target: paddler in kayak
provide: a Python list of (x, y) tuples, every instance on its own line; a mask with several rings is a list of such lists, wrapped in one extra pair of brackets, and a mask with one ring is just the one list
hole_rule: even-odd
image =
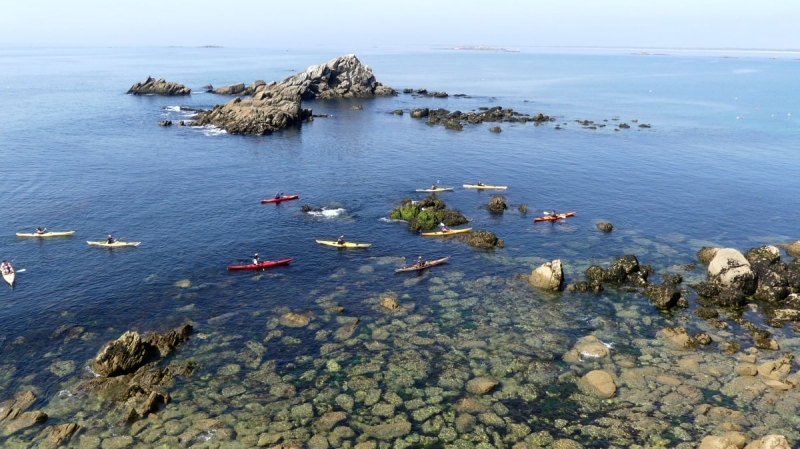
[(441, 231), (441, 232), (445, 233), (450, 231), (448, 227), (443, 223), (440, 223)]
[(278, 200), (280, 200), (283, 194), (282, 192), (280, 193), (276, 193), (276, 194), (274, 198)]
[(484, 186), (484, 185), (481, 180), (478, 180), (476, 184), (478, 186)]
[(345, 242), (344, 237), (342, 234), (337, 240), (336, 243), (339, 245), (344, 245)]
[(35, 231), (35, 233), (40, 235), (45, 233), (46, 232), (46, 228), (43, 229), (42, 227), (37, 227)]
[(110, 233), (107, 237), (106, 242), (108, 244), (112, 244), (116, 241)]
[(4, 259), (0, 265), (0, 271), (4, 274), (8, 274), (10, 273), (12, 268), (11, 267), (10, 263), (5, 260)]
[(258, 265), (259, 263), (259, 254), (257, 253), (255, 253), (253, 257), (253, 263), (254, 265)]
[(415, 266), (421, 268), (425, 266), (425, 262), (422, 260), (422, 256), (419, 256), (417, 261), (415, 264)]

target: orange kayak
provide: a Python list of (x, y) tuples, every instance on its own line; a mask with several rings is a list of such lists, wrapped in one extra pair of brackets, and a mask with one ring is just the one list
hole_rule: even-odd
[(553, 215), (549, 215), (541, 217), (535, 217), (533, 222), (550, 221), (555, 221), (561, 219), (565, 219), (565, 218), (574, 216), (576, 212), (572, 212), (560, 213)]

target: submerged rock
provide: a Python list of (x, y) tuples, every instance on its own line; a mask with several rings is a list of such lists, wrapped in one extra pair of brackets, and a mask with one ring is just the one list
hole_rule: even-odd
[(146, 363), (147, 353), (147, 349), (138, 333), (133, 331), (127, 331), (116, 340), (108, 343), (102, 347), (92, 364), (92, 370), (101, 376), (108, 377), (129, 373), (134, 371)]
[(616, 386), (612, 377), (608, 372), (601, 370), (592, 370), (581, 378), (578, 383), (579, 388), (587, 393), (602, 399), (607, 399), (613, 397), (616, 392)]
[(159, 79), (157, 80), (149, 76), (144, 82), (133, 84), (131, 88), (127, 91), (127, 94), (138, 95), (153, 95), (176, 96), (189, 95), (192, 90), (183, 85), (173, 82), (168, 82), (163, 79)]
[(613, 230), (613, 226), (611, 223), (607, 222), (601, 222), (596, 225), (598, 229), (604, 232), (610, 232)]

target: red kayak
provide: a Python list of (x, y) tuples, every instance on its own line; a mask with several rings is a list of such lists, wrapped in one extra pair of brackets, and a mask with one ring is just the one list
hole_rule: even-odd
[(283, 201), (294, 200), (299, 198), (299, 195), (284, 195), (279, 198), (261, 199), (261, 203), (263, 204), (268, 203), (279, 203)]
[(264, 269), (282, 265), (288, 265), (293, 259), (291, 258), (275, 261), (267, 261), (256, 264), (241, 265), (227, 266), (227, 270), (249, 270)]
[(553, 215), (549, 215), (541, 217), (535, 217), (533, 222), (550, 221), (555, 221), (561, 219), (565, 219), (565, 218), (574, 216), (576, 212), (572, 211), (574, 212), (560, 213)]

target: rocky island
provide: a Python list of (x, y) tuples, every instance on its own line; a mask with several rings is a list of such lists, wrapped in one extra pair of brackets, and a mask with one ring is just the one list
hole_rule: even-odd
[(169, 82), (162, 79), (157, 80), (149, 76), (144, 82), (136, 83), (127, 91), (127, 94), (138, 95), (153, 95), (174, 96), (191, 95), (191, 89), (181, 84), (173, 82)]
[(255, 82), (250, 88), (252, 97), (247, 99), (237, 97), (224, 104), (215, 106), (212, 110), (203, 112), (194, 117), (193, 126), (213, 125), (233, 134), (265, 135), (295, 125), (312, 118), (312, 110), (302, 108), (302, 100), (344, 98), (364, 98), (397, 94), (394, 90), (377, 82), (370, 67), (363, 65), (354, 54), (350, 54), (336, 58), (326, 63), (310, 67), (304, 71), (278, 82), (263, 83)]

